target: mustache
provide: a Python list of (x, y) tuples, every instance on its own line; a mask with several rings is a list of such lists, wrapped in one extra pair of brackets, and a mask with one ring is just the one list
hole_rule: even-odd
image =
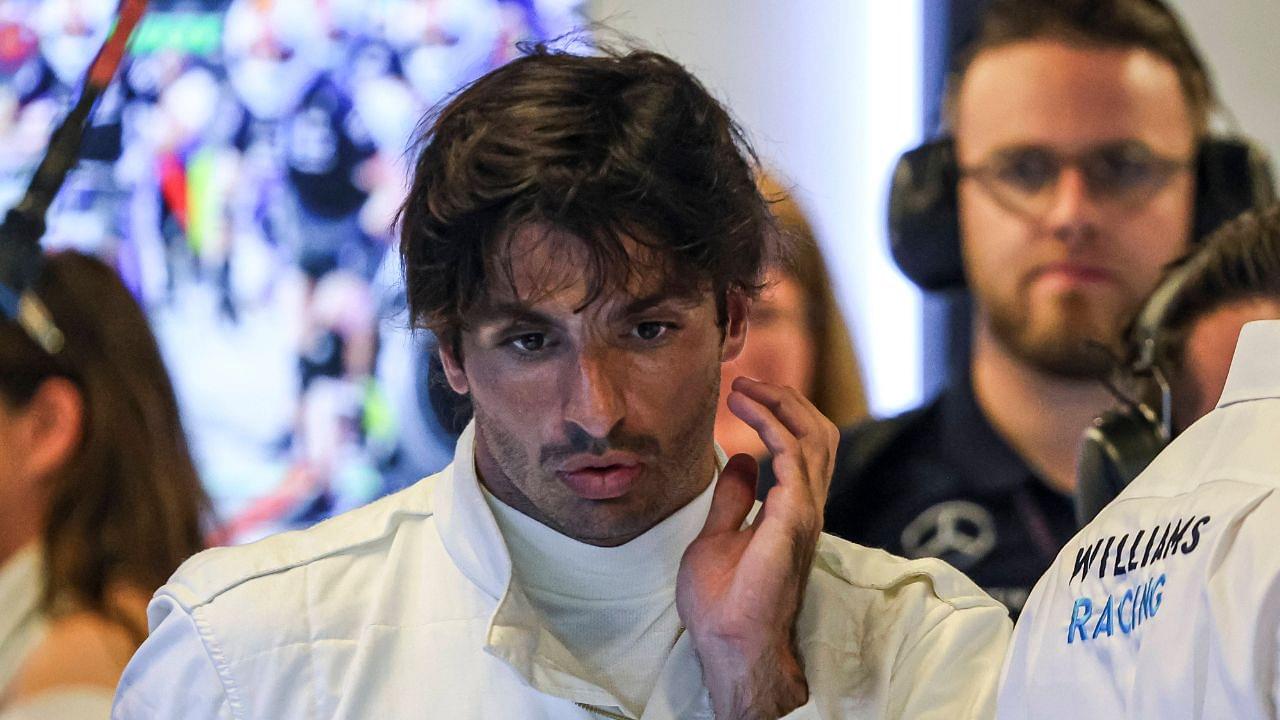
[(603, 438), (593, 436), (577, 425), (567, 425), (566, 430), (566, 442), (562, 444), (548, 445), (541, 447), (539, 454), (540, 465), (553, 464), (571, 457), (584, 454), (600, 456), (610, 451), (628, 452), (643, 457), (654, 457), (660, 453), (660, 444), (654, 436), (631, 433), (620, 428), (616, 428)]

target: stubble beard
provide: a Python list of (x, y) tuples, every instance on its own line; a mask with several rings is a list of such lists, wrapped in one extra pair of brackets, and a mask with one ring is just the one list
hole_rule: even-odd
[[(717, 366), (696, 409), (664, 446), (654, 438), (647, 438), (640, 443), (651, 442), (654, 449), (633, 489), (637, 496), (628, 502), (583, 500), (569, 493), (551, 467), (546, 467), (521, 444), (516, 434), (490, 416), (477, 403), (475, 410), (477, 442), (481, 439), (504, 478), (484, 478), (484, 484), (498, 499), (526, 515), (570, 538), (593, 545), (618, 545), (639, 536), (687, 504), (703, 490), (711, 479), (710, 471), (704, 476), (700, 461), (711, 440), (719, 391), (719, 370)], [(593, 450), (606, 451), (611, 448), (627, 449), (637, 442), (604, 442), (595, 444)]]

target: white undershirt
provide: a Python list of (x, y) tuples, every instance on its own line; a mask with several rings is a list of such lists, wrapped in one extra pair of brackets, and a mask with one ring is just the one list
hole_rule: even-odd
[(542, 615), (548, 627), (590, 674), (586, 679), (616, 697), (622, 709), (636, 717), (641, 715), (681, 627), (675, 603), (676, 578), (682, 554), (701, 529), (709, 512), (714, 482), (706, 490), (685, 506), (637, 538), (621, 546), (607, 548), (590, 545), (568, 538), (505, 504), (486, 491), (484, 495), (492, 509), (512, 559), (513, 572), (534, 608)]
[(16, 677), (30, 653), (43, 638), (47, 630), (46, 619), (39, 609), (43, 564), (39, 545), (31, 543), (16, 553), (0, 566), (0, 696)]

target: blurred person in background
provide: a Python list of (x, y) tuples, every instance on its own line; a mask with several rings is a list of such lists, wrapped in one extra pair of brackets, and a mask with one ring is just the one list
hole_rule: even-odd
[(156, 342), (140, 307), (109, 266), (87, 256), (69, 252), (49, 257), (34, 290), (65, 337), (65, 346), (53, 356), (46, 353), (13, 321), (0, 320), (0, 718), (11, 720), (106, 718), (119, 674), (146, 634), (145, 608), (152, 592), (189, 556), (201, 549), (207, 502), (188, 451), (176, 402)]
[[(1191, 259), (1163, 315), (1158, 331), (1155, 355), (1170, 385), (1172, 430), (1177, 435), (1218, 406), (1232, 362), (1232, 354), (1244, 325), (1253, 321), (1280, 319), (1280, 206), (1274, 206), (1263, 212), (1250, 212), (1220, 230)], [(1276, 366), (1276, 375), (1280, 376), (1280, 365)]]
[(31, 26), (31, 16), (35, 13), (31, 3), (7, 2), (0, 5), (0, 202), (7, 206), (16, 202), (26, 188), (27, 175), (41, 157), (59, 110), (57, 103), (46, 97), (51, 86), (56, 85), (56, 79), (40, 51), (40, 36)]
[(727, 454), (747, 453), (762, 459), (768, 454), (757, 433), (728, 410), (727, 401), (732, 381), (740, 375), (797, 389), (837, 426), (846, 426), (867, 416), (867, 406), (860, 369), (847, 326), (832, 289), (832, 284), (815, 233), (800, 207), (775, 179), (764, 175), (760, 182), (762, 194), (771, 201), (770, 208), (792, 247), (791, 260), (767, 270), (764, 289), (750, 307), (750, 336), (739, 357), (721, 365), (721, 391), (714, 435)]
[(1207, 135), (1215, 100), (1206, 69), (1176, 16), (1156, 0), (993, 0), (982, 17), (977, 36), (961, 56), (949, 92), (949, 120), (955, 149), (960, 248), (974, 309), (970, 361), (933, 401), (901, 416), (852, 428), (843, 435), (826, 516), (827, 532), (909, 557), (938, 556), (965, 572), (1017, 615), (1031, 587), (1076, 528), (1072, 498), (1078, 437), (1113, 400), (1096, 378), (1111, 367), (1106, 348), (1117, 353), (1125, 327), (1168, 265), (1185, 254), (1191, 243), (1198, 148)]
[(1156, 333), (1156, 357), (1170, 383), (1176, 438), (1119, 496), (1070, 541), (1032, 593), (1015, 632), (1015, 642), (1006, 664), (999, 711), (1000, 718), (1130, 717), (1275, 718), (1280, 625), (1275, 603), (1280, 583), (1280, 555), (1276, 551), (1276, 528), (1280, 521), (1280, 455), (1276, 441), (1280, 415), (1280, 211), (1280, 204), (1228, 224), (1170, 278), (1175, 285)]

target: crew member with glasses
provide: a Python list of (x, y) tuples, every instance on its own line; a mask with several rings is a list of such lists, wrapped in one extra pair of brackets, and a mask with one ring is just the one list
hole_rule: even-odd
[(960, 58), (949, 88), (948, 119), (956, 154), (959, 237), (972, 304), (972, 352), (968, 362), (929, 403), (906, 414), (844, 431), (826, 515), (826, 532), (897, 554), (941, 557), (962, 570), (1017, 615), (1031, 588), (1075, 530), (1072, 497), (1080, 432), (1114, 401), (1097, 378), (1108, 371), (1126, 325), (1168, 265), (1189, 251), (1192, 240), (1196, 156), (1214, 104), (1209, 78), (1177, 16), (1155, 0), (994, 0), (983, 15), (974, 42)]

